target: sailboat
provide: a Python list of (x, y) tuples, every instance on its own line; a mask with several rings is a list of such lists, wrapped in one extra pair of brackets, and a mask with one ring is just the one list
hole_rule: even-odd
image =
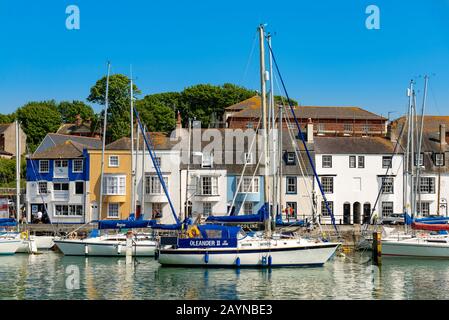
[[(86, 239), (81, 239), (72, 238), (55, 240), (56, 245), (62, 251), (64, 255), (81, 256), (107, 256), (114, 257), (126, 255), (126, 242), (129, 236), (132, 238), (132, 256), (154, 256), (157, 244), (152, 234), (146, 233), (141, 233), (125, 234), (121, 233), (100, 235), (99, 230), (108, 229), (113, 229), (120, 230), (125, 229), (148, 228), (153, 222), (148, 220), (138, 219), (134, 218), (134, 212), (131, 212), (130, 216), (127, 220), (101, 221), (98, 222), (98, 230), (93, 230)], [(103, 185), (104, 158), (107, 120), (108, 104), (110, 65), (108, 62), (108, 68), (106, 84), (106, 92), (103, 127), (102, 162), (100, 181), (100, 213), (101, 213)], [(134, 155), (133, 142), (133, 128), (134, 124), (133, 115), (133, 81), (131, 76), (130, 82), (131, 116), (131, 160)], [(134, 185), (134, 181), (132, 183), (132, 211), (135, 209)], [(134, 172), (132, 167), (132, 174), (134, 179)]]
[[(416, 209), (418, 191), (416, 186), (419, 182), (420, 172), (420, 167), (415, 165), (414, 138), (414, 127), (413, 118), (415, 115), (415, 97), (413, 89), (414, 82), (411, 81), (409, 91), (409, 104), (408, 119), (409, 131), (406, 154), (406, 180), (411, 187), (409, 194), (406, 185), (405, 194), (405, 199), (411, 203), (411, 215), (409, 215), (407, 206), (404, 214), (405, 232), (400, 232), (388, 234), (382, 238), (382, 256), (407, 257), (432, 258), (449, 258), (449, 232), (448, 218), (444, 217), (436, 216), (417, 218)], [(426, 75), (425, 82), (421, 120), (421, 128), (417, 143), (417, 154), (421, 154), (423, 132), (424, 114), (428, 82), (428, 78)], [(445, 139), (445, 135), (440, 137), (440, 139)], [(406, 230), (409, 225), (412, 230)], [(440, 149), (442, 142), (440, 140)], [(430, 231), (431, 233), (425, 232)]]
[(268, 196), (268, 181), (267, 176), (268, 164), (267, 113), (264, 42), (265, 38), (264, 26), (260, 25), (258, 29), (259, 33), (260, 53), (260, 65), (263, 131), (265, 172), (264, 179), (264, 196), (265, 204), (261, 215), (264, 219), (265, 232), (244, 232), (240, 226), (228, 226), (217, 224), (196, 225), (190, 226), (186, 232), (179, 233), (176, 239), (161, 237), (160, 244), (157, 254), (159, 263), (165, 266), (182, 266), (223, 267), (270, 267), (293, 266), (321, 266), (333, 256), (340, 243), (336, 242), (329, 242), (318, 239), (311, 240), (296, 236), (288, 236), (272, 232), (272, 226), (273, 220), (270, 213), (270, 206), (267, 202)]

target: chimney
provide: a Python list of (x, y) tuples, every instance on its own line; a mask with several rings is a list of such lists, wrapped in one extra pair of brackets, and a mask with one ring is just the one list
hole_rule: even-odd
[(82, 123), (82, 119), (80, 115), (81, 114), (77, 114), (75, 117), (75, 124), (76, 126), (80, 126)]
[(440, 124), (440, 141), (441, 145), (445, 145), (447, 144), (446, 139), (446, 125), (444, 124)]
[(306, 134), (307, 132), (307, 143), (313, 143), (313, 132), (314, 128), (313, 123), (311, 118), (308, 119)]

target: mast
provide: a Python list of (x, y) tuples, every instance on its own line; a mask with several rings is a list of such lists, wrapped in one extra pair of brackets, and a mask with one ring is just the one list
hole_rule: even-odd
[(17, 231), (20, 231), (20, 157), (21, 159), (20, 150), (20, 129), (19, 122), (16, 118), (15, 123), (15, 132), (16, 142), (15, 146), (16, 158), (16, 213), (17, 227)]
[(409, 118), (410, 124), (409, 129), (410, 131), (409, 136), (410, 142), (411, 164), (411, 174), (410, 172), (411, 180), (410, 205), (411, 209), (411, 218), (413, 219), (415, 215), (415, 206), (416, 208), (415, 195), (417, 182), (414, 174), (415, 172), (415, 161), (414, 138), (414, 129), (415, 101), (415, 93), (413, 87), (414, 82), (412, 80), (411, 85), (411, 94), (412, 102), (410, 112), (410, 120)]
[[(140, 194), (141, 202), (141, 215), (144, 216), (145, 210), (145, 179), (146, 181), (145, 172), (145, 142), (144, 144), (145, 139), (143, 138), (142, 141), (143, 142), (142, 146), (141, 150), (142, 148), (142, 177)], [(142, 134), (145, 138), (146, 132), (146, 127), (144, 127), (143, 130)]]
[[(417, 192), (418, 194), (418, 200), (421, 216), (422, 214), (421, 194), (420, 189), (420, 171), (421, 167), (419, 163), (421, 159), (422, 139), (423, 139), (424, 119), (425, 110), (427, 95), (428, 81), (428, 77), (427, 75), (423, 77), (425, 81), (424, 86), (423, 100), (422, 104), (421, 117), (420, 131), (419, 132), (417, 151), (418, 155), (418, 162), (416, 176), (418, 188)], [(424, 158), (423, 156), (423, 160), (424, 162)]]
[[(267, 179), (269, 167), (268, 156), (268, 148), (267, 133), (268, 129), (267, 122), (267, 112), (266, 89), (266, 83), (265, 62), (264, 39), (264, 25), (260, 24), (258, 28), (259, 34), (260, 56), (260, 71), (261, 93), (261, 107), (262, 125), (263, 139), (264, 147), (263, 145), (264, 161), (264, 175), (263, 179), (264, 185), (264, 191), (263, 196), (264, 204), (268, 204), (267, 210), (271, 211), (268, 197), (269, 197), (269, 192), (268, 179)], [(271, 236), (271, 213), (270, 211), (269, 218), (265, 222), (265, 228), (267, 236)]]
[[(407, 126), (407, 143), (405, 155), (404, 181), (403, 204), (403, 210), (405, 214), (409, 214), (409, 210), (408, 201), (409, 201), (408, 194), (408, 189), (409, 183), (413, 184), (413, 180), (410, 177), (410, 168), (413, 168), (410, 164), (410, 138), (411, 130), (410, 125), (412, 104), (413, 80), (411, 80), (410, 85), (408, 89), (407, 95), (409, 98), (409, 103), (408, 105), (406, 121), (404, 121), (404, 126)], [(405, 231), (407, 234), (407, 223), (404, 223)]]
[[(276, 177), (276, 151), (275, 130), (276, 124), (275, 120), (274, 85), (273, 76), (272, 53), (269, 49), (269, 69), (270, 91), (270, 107), (272, 135), (270, 140), (271, 144), (271, 155), (270, 159), (271, 163), (271, 173), (273, 184), (272, 197), (271, 195), (272, 203), (272, 220), (273, 228), (275, 225), (275, 215), (277, 211), (277, 197), (278, 181)], [(270, 48), (272, 48), (271, 43), (271, 35), (272, 34), (268, 33), (267, 38)]]
[[(140, 130), (139, 132), (139, 127), (137, 124), (136, 129), (136, 144), (135, 153), (134, 166), (136, 174), (137, 175), (138, 160), (139, 142)], [(137, 191), (137, 177), (135, 177), (134, 182), (134, 193), (138, 192)], [(137, 210), (137, 193), (135, 196), (135, 204)], [(141, 213), (141, 210), (140, 211)]]
[(99, 220), (101, 220), (102, 214), (103, 196), (104, 174), (104, 161), (105, 147), (106, 133), (108, 105), (109, 103), (108, 97), (109, 91), (109, 86), (110, 66), (110, 62), (108, 62), (107, 67), (108, 71), (107, 72), (106, 86), (105, 99), (104, 118), (103, 125), (102, 150), (101, 159), (101, 163), (100, 186), (99, 209), (98, 216)]
[(183, 219), (185, 220), (188, 216), (188, 207), (189, 209), (188, 202), (188, 193), (189, 175), (189, 171), (191, 148), (191, 126), (192, 122), (190, 118), (188, 120), (188, 154), (187, 165), (186, 176), (185, 195), (185, 202), (184, 215)]
[(136, 203), (135, 188), (136, 173), (135, 170), (135, 164), (133, 160), (134, 152), (134, 123), (133, 100), (133, 84), (132, 69), (131, 67), (130, 78), (130, 128), (131, 150), (131, 210), (130, 214), (135, 214)]
[(277, 144), (278, 150), (278, 176), (279, 174), (278, 181), (278, 185), (279, 201), (278, 205), (279, 209), (279, 213), (282, 218), (283, 195), (283, 191), (282, 172), (282, 145), (283, 119), (283, 108), (282, 104), (279, 105), (278, 124), (279, 131), (278, 138), (278, 146)]

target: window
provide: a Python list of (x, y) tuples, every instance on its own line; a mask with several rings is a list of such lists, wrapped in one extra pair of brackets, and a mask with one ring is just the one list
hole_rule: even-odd
[(119, 156), (115, 155), (111, 155), (110, 157), (109, 155), (109, 167), (119, 167)]
[[(241, 193), (258, 193), (259, 191), (259, 177), (243, 177), (243, 181), (241, 184), (238, 192)], [(236, 182), (237, 186), (240, 184), (240, 178), (237, 178)]]
[[(327, 202), (323, 201), (321, 203), (321, 215), (324, 216), (330, 216), (328, 209), (327, 211), (326, 203)], [(328, 206), (330, 211), (333, 213), (333, 201), (327, 201)]]
[(418, 215), (424, 216), (428, 216), (430, 213), (430, 202), (417, 202), (416, 205)]
[(56, 191), (68, 191), (69, 189), (69, 184), (67, 183), (54, 183), (53, 186), (53, 190)]
[[(157, 166), (159, 169), (161, 166), (161, 157), (155, 157), (154, 159)], [(154, 165), (153, 166), (154, 168)]]
[(358, 159), (358, 168), (364, 168), (365, 166), (365, 157), (363, 156), (359, 156)]
[(318, 132), (324, 132), (325, 130), (325, 124), (323, 123), (318, 123)]
[(382, 202), (382, 217), (386, 217), (392, 215), (394, 211), (393, 206), (393, 202)]
[(382, 192), (385, 194), (393, 194), (394, 192), (394, 178), (392, 177), (382, 177)]
[(323, 155), (322, 158), (322, 167), (325, 168), (332, 168), (332, 156), (328, 155)]
[[(161, 194), (163, 193), (163, 189), (158, 176), (156, 175), (149, 175), (151, 176), (146, 176), (145, 187), (145, 193), (148, 194)], [(168, 177), (163, 177), (167, 190), (168, 188)]]
[(253, 128), (253, 123), (252, 122), (248, 122), (246, 125), (247, 128)]
[(200, 181), (200, 195), (218, 195), (218, 179), (217, 177), (207, 176), (201, 176)]
[(287, 152), (286, 155), (286, 160), (287, 164), (291, 165), (295, 164), (295, 153), (293, 152)]
[(204, 152), (202, 155), (202, 167), (205, 168), (212, 168), (213, 164), (213, 156), (212, 154), (208, 152)]
[(67, 168), (68, 166), (68, 160), (55, 160), (55, 167), (58, 168)]
[(75, 194), (83, 194), (84, 192), (84, 182), (80, 181), (76, 181), (78, 182), (75, 182)]
[(321, 177), (321, 182), (324, 193), (331, 194), (333, 193), (333, 177)]
[(40, 160), (39, 163), (39, 172), (42, 173), (48, 173), (49, 171), (49, 160)]
[(41, 194), (47, 194), (48, 192), (47, 186), (47, 182), (45, 181), (40, 181), (42, 182), (38, 182), (38, 193)]
[(435, 193), (435, 178), (433, 177), (420, 177), (419, 192), (419, 193), (424, 194), (430, 194)]
[(445, 164), (445, 157), (444, 153), (436, 153), (435, 156), (435, 165), (438, 166), (444, 166)]
[(392, 156), (383, 156), (382, 159), (382, 168), (387, 169), (387, 168), (391, 168), (392, 166)]
[(297, 203), (295, 202), (287, 202), (286, 205), (286, 212), (288, 217), (296, 218), (297, 216)]
[(415, 158), (414, 162), (415, 166), (423, 166), (424, 164), (424, 154), (422, 153), (419, 154), (419, 156), (416, 152), (415, 154)]
[(104, 176), (103, 185), (103, 194), (106, 195), (125, 195), (126, 193), (126, 176), (122, 175), (106, 175)]
[(109, 203), (108, 206), (108, 210), (107, 214), (108, 218), (118, 218), (119, 216), (119, 203)]
[(81, 205), (55, 205), (55, 216), (82, 216), (83, 214), (83, 206)]
[(152, 219), (155, 219), (162, 218), (162, 203), (152, 203)]
[(245, 215), (249, 215), (253, 214), (253, 203), (251, 202), (245, 202), (243, 208), (244, 213)]
[(72, 171), (75, 173), (79, 173), (83, 172), (83, 160), (81, 159), (74, 159), (72, 165)]
[(344, 126), (344, 131), (347, 132), (352, 132), (353, 130), (353, 124), (351, 123), (345, 123)]
[(349, 156), (349, 168), (356, 168), (356, 156)]
[(246, 164), (254, 164), (253, 159), (253, 154), (251, 153), (244, 153), (244, 160)]
[(203, 202), (203, 213), (202, 211), (203, 216), (207, 217), (211, 215), (212, 213), (212, 203), (210, 202)]
[(296, 194), (297, 192), (297, 178), (295, 177), (287, 176), (286, 179), (286, 193), (289, 194)]
[(362, 132), (364, 133), (368, 133), (370, 130), (370, 126), (369, 124), (366, 124), (362, 125)]

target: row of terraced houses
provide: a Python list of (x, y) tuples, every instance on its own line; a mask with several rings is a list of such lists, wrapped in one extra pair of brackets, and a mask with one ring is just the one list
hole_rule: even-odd
[[(84, 223), (100, 219), (126, 219), (131, 211), (132, 169), (134, 164), (136, 184), (135, 193), (137, 206), (136, 214), (148, 219), (159, 219), (161, 223), (173, 223), (169, 204), (147, 151), (142, 151), (142, 138), (139, 144), (134, 141), (137, 152), (131, 154), (131, 139), (123, 138), (107, 145), (104, 154), (104, 177), (101, 185), (101, 137), (86, 137), (84, 127), (80, 123), (72, 125), (70, 131), (48, 134), (37, 149), (27, 160), (26, 210), (28, 220), (37, 211), (46, 212), (52, 223)], [(407, 143), (403, 129), (405, 118), (392, 121), (357, 107), (331, 107), (299, 106), (294, 109), (304, 133), (304, 137), (324, 192), (338, 224), (358, 224), (368, 221), (372, 210), (383, 216), (404, 212), (404, 208), (410, 205), (404, 197), (404, 147)], [(198, 216), (256, 213), (263, 203), (263, 182), (264, 164), (251, 154), (248, 142), (239, 147), (223, 145), (222, 153), (209, 151), (203, 141), (198, 149), (189, 153), (190, 163), (183, 163), (179, 145), (180, 133), (184, 131), (178, 116), (177, 128), (171, 136), (163, 133), (149, 133), (161, 171), (175, 209), (178, 215)], [(303, 146), (288, 114), (282, 130), (282, 144), (280, 196), (284, 220), (308, 219), (315, 213), (323, 224), (331, 221)], [(449, 195), (448, 136), (446, 128), (449, 124), (449, 117), (426, 116), (424, 121), (423, 148), (415, 164), (421, 169), (418, 212), (423, 215), (439, 214), (447, 215), (447, 199)], [(260, 115), (260, 98), (256, 96), (227, 108), (217, 132), (237, 130), (256, 129)], [(227, 164), (221, 160), (228, 155), (244, 154), (244, 162)], [(207, 135), (207, 129), (198, 129), (199, 135)], [(103, 184), (103, 196), (100, 204), (100, 188)], [(77, 134), (77, 126), (84, 129)]]

